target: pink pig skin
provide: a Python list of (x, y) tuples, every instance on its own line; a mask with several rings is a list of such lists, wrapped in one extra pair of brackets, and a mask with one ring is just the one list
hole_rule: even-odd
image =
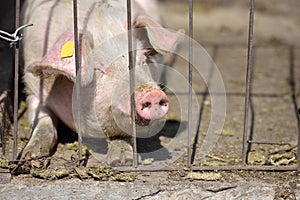
[[(112, 54), (116, 56), (119, 49), (127, 49), (127, 38), (111, 39), (120, 34), (126, 35), (126, 2), (113, 0), (103, 3), (93, 0), (78, 0), (80, 43), (80, 57), (82, 74), (81, 79), (83, 110), (82, 114), (84, 135), (100, 136), (105, 135), (110, 139), (106, 163), (113, 165), (129, 165), (132, 161), (132, 149), (130, 141), (131, 133), (125, 129), (131, 126), (128, 73), (128, 56), (124, 55), (111, 58)], [(33, 23), (34, 26), (25, 30), (22, 45), (25, 72), (24, 79), (26, 89), (30, 123), (32, 128), (30, 140), (20, 155), (25, 158), (51, 154), (57, 141), (57, 120), (61, 121), (75, 132), (78, 125), (71, 107), (77, 104), (74, 100), (75, 94), (73, 93), (74, 83), (76, 81), (74, 56), (64, 58), (60, 58), (61, 48), (66, 42), (74, 40), (73, 31), (73, 6), (71, 0), (50, 1), (38, 0), (27, 0), (23, 8), (23, 23)], [(151, 60), (153, 53), (166, 53), (174, 49), (180, 37), (178, 33), (171, 32), (161, 27), (158, 22), (147, 16), (139, 5), (148, 1), (137, 0), (137, 5), (133, 0), (133, 29), (142, 28), (143, 31), (136, 31), (134, 35), (137, 39), (137, 47), (147, 45), (146, 49), (137, 51), (136, 80), (136, 118), (138, 134), (146, 131), (156, 126), (156, 122), (163, 120), (168, 111), (168, 98), (152, 79), (148, 66), (147, 59)]]

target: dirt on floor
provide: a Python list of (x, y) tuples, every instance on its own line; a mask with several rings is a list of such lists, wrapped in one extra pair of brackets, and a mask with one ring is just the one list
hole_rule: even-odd
[[(185, 166), (187, 162), (187, 138), (188, 120), (192, 120), (192, 161), (194, 166), (203, 166), (242, 165), (244, 111), (245, 95), (249, 9), (249, 1), (231, 0), (206, 0), (194, 2), (194, 18), (195, 60), (193, 75), (193, 119), (187, 119), (188, 81), (188, 61), (185, 56), (189, 46), (182, 44), (175, 60), (166, 60), (166, 63), (173, 63), (173, 70), (167, 71), (167, 92), (170, 100), (170, 109), (164, 129), (150, 140), (139, 139), (139, 150), (142, 154), (141, 167), (152, 169), (159, 169), (165, 166), (172, 167)], [(252, 142), (249, 147), (248, 163), (252, 165), (288, 166), (296, 164), (296, 148), (299, 131), (299, 117), (297, 113), (300, 103), (300, 24), (300, 17), (299, 13), (300, 1), (296, 0), (283, 1), (279, 0), (255, 0), (254, 43), (252, 64), (253, 65), (248, 130), (248, 140)], [(19, 167), (13, 162), (5, 162), (12, 159), (13, 129), (10, 129), (10, 134), (6, 136), (6, 156), (1, 156), (0, 167), (7, 169), (21, 175), (13, 178), (28, 181), (33, 183), (38, 180), (31, 177), (48, 180), (67, 179), (118, 181), (150, 184), (154, 180), (159, 180), (163, 182), (180, 183), (199, 181), (215, 181), (222, 184), (243, 181), (249, 182), (256, 181), (267, 184), (272, 184), (272, 198), (277, 199), (293, 199), (297, 196), (299, 187), (299, 174), (294, 171), (277, 172), (255, 171), (237, 171), (197, 172), (193, 173), (188, 171), (152, 172), (121, 173), (117, 170), (106, 167), (98, 161), (105, 157), (105, 152), (84, 152), (85, 164), (89, 168), (82, 168), (78, 166), (78, 148), (75, 135), (70, 139), (61, 138), (56, 151), (49, 163), (49, 158), (42, 158), (38, 161), (23, 162)], [(173, 30), (184, 29), (188, 35), (188, 1), (163, 0), (159, 2), (159, 8), (164, 25)], [(19, 112), (20, 116), (19, 126), (18, 153), (22, 150), (29, 138), (29, 125), (26, 119), (26, 104), (21, 100)], [(3, 44), (0, 49), (1, 67), (1, 92), (9, 87), (8, 80), (10, 70), (3, 66), (9, 66), (12, 61), (1, 58), (10, 53), (6, 51), (7, 45)]]

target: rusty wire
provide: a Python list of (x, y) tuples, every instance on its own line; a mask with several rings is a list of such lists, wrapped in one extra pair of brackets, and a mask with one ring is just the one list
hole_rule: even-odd
[(78, 143), (78, 147), (79, 153), (78, 151), (79, 160), (83, 159), (82, 158), (82, 136), (81, 117), (81, 104), (80, 97), (81, 77), (81, 67), (79, 51), (79, 41), (78, 22), (78, 11), (77, 0), (73, 0), (73, 10), (74, 30), (74, 35), (75, 51), (75, 55), (76, 75), (76, 86), (77, 112), (77, 119)]
[[(27, 27), (32, 26), (34, 25), (32, 24), (27, 24), (23, 25), (17, 28), (17, 26), (15, 32), (11, 34), (5, 31), (1, 30), (0, 31), (0, 38), (9, 42), (10, 42), (11, 47), (12, 46), (16, 44), (22, 40), (23, 36), (20, 32), (23, 31), (21, 30)], [(18, 25), (17, 23), (16, 25)]]
[(161, 168), (155, 168), (151, 169), (147, 168), (143, 168), (143, 166), (140, 166), (136, 168), (128, 167), (120, 167), (116, 168), (118, 171), (123, 172), (145, 172), (166, 171), (215, 171), (232, 171), (236, 170), (253, 171), (293, 171), (297, 170), (297, 165), (279, 166), (258, 165), (236, 165), (224, 166), (220, 165), (222, 166), (192, 166), (188, 167), (172, 166), (165, 166)]
[[(18, 130), (18, 102), (19, 94), (18, 96), (19, 86), (19, 48), (18, 44), (15, 44), (14, 47), (15, 56), (13, 57), (15, 58), (14, 63), (14, 107), (13, 114), (14, 130), (13, 139), (14, 137), (13, 146), (13, 160), (15, 160), (17, 156), (17, 150)], [(19, 27), (20, 23), (20, 0), (16, 0), (15, 3), (15, 26), (16, 28)]]
[(193, 0), (190, 0), (189, 3), (189, 67), (188, 72), (189, 80), (189, 86), (188, 105), (188, 149), (188, 161), (187, 165), (189, 168), (192, 164), (192, 154), (191, 150), (192, 144), (191, 146), (192, 128), (192, 79), (192, 74), (193, 68), (192, 64), (193, 60)]
[(250, 104), (251, 81), (252, 69), (252, 60), (253, 40), (253, 34), (254, 14), (254, 6), (255, 2), (254, 0), (250, 0), (250, 4), (249, 23), (248, 42), (248, 52), (247, 57), (246, 76), (246, 91), (245, 98), (244, 117), (244, 122), (243, 141), (243, 153), (242, 158), (243, 164), (247, 164), (248, 146), (249, 145), (248, 140), (248, 116)]
[(127, 20), (128, 40), (128, 52), (129, 64), (128, 68), (129, 68), (130, 89), (130, 99), (131, 109), (132, 129), (132, 133), (133, 153), (133, 167), (137, 168), (138, 164), (137, 143), (136, 123), (135, 122), (136, 116), (135, 95), (134, 87), (135, 83), (135, 67), (134, 69), (135, 63), (135, 52), (133, 49), (133, 45), (132, 24), (132, 13), (131, 0), (127, 0)]

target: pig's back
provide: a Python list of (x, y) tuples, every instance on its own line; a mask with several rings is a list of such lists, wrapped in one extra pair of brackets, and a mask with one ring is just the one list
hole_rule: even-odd
[[(35, 62), (39, 62), (47, 53), (58, 39), (66, 32), (73, 33), (73, 0), (54, 0), (50, 1), (40, 0), (26, 0), (22, 14), (23, 24), (34, 24), (34, 26), (24, 30), (24, 36), (23, 43), (25, 68)], [(127, 28), (126, 14), (125, 10), (126, 0), (109, 0), (105, 1), (93, 0), (78, 0), (78, 21), (79, 29), (86, 31), (92, 34), (93, 37), (94, 47), (99, 46), (103, 41), (125, 32)], [(140, 1), (133, 1), (132, 4), (133, 11), (132, 15), (134, 16), (138, 13), (145, 13), (143, 9), (139, 7)]]
[[(33, 26), (24, 30), (23, 46), (24, 50), (24, 56), (25, 68), (34, 62), (39, 62), (42, 58), (51, 48), (60, 35), (67, 30), (73, 31), (72, 6), (72, 0), (49, 1), (39, 0), (27, 0), (24, 6), (22, 15), (24, 19), (23, 24), (33, 24)], [(88, 0), (85, 3), (89, 3), (92, 1)], [(81, 9), (85, 7), (81, 7)]]

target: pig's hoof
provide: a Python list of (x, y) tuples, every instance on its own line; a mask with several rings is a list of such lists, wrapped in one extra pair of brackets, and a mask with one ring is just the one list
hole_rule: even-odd
[(23, 150), (21, 158), (21, 161), (29, 163), (29, 166), (36, 168), (42, 168), (47, 167), (50, 163), (50, 159), (47, 158), (51, 155), (49, 153), (45, 151), (41, 151), (41, 149), (37, 147), (39, 146), (38, 144), (36, 148), (36, 146), (25, 146), (27, 147)]
[(107, 156), (107, 163), (111, 166), (131, 166), (133, 162), (133, 149), (131, 144), (125, 140), (118, 139), (110, 141)]
[(21, 157), (22, 160), (36, 160), (50, 156), (54, 146), (54, 140), (56, 132), (53, 127), (44, 125), (45, 126), (41, 126), (33, 131), (33, 133), (28, 143), (22, 152)]
[(35, 146), (33, 146), (29, 145), (31, 146), (26, 146), (22, 152), (22, 154), (21, 159), (28, 160), (30, 160), (42, 157), (46, 157), (50, 155), (49, 152), (45, 151), (41, 151), (41, 148), (40, 150), (39, 145)]

